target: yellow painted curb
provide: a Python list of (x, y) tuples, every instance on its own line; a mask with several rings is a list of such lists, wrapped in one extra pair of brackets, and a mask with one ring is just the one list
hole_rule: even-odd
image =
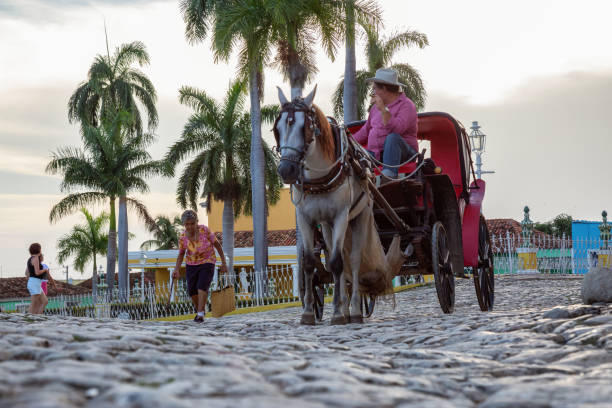
[[(301, 307), (301, 302), (299, 301), (288, 303), (258, 306), (238, 309), (223, 316), (226, 316), (262, 312), (274, 310), (278, 310), (293, 307)], [(155, 321), (179, 321), (192, 320), (195, 316), (195, 314), (191, 314), (187, 315), (184, 315), (160, 318), (152, 319), (148, 319)], [(428, 283), (418, 283), (416, 284), (405, 285), (394, 288), (394, 293), (397, 293), (417, 287), (424, 286)], [(325, 303), (332, 303), (332, 296), (327, 296), (325, 299)], [(210, 312), (206, 313), (206, 318), (213, 318)]]

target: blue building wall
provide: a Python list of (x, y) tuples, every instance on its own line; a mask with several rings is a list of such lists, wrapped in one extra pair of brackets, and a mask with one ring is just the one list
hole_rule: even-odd
[(601, 222), (593, 221), (581, 221), (572, 221), (572, 240), (582, 239), (595, 240), (599, 240), (600, 232), (598, 228), (601, 224)]
[(589, 258), (589, 250), (595, 250), (600, 248), (600, 232), (598, 228), (602, 223), (598, 221), (585, 221), (579, 220), (572, 222), (573, 257), (574, 273), (579, 274), (584, 274), (588, 272)]

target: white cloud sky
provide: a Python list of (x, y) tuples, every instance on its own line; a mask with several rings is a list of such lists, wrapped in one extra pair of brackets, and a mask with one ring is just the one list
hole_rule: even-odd
[[(497, 172), (488, 178), (485, 212), (486, 216), (520, 218), (522, 206), (529, 203), (534, 220), (548, 220), (563, 211), (581, 219), (597, 219), (602, 209), (612, 210), (612, 192), (605, 187), (609, 182), (612, 149), (609, 137), (612, 84), (612, 53), (608, 51), (612, 28), (608, 21), (612, 6), (609, 1), (529, 1), (497, 2), (474, 0), (421, 2), (397, 0), (379, 0), (384, 13), (386, 33), (409, 28), (428, 34), (430, 46), (423, 50), (411, 49), (399, 52), (394, 61), (410, 63), (422, 73), (429, 95), (428, 110), (446, 110), (466, 125), (478, 119), (489, 138), (484, 167)], [(159, 158), (179, 135), (189, 110), (178, 104), (178, 88), (183, 85), (197, 86), (220, 99), (235, 73), (234, 63), (214, 65), (208, 43), (190, 47), (184, 39), (184, 26), (176, 1), (62, 0), (0, 0), (0, 164), (0, 261), (4, 276), (21, 274), (28, 244), (37, 239), (43, 244), (49, 261), (54, 264), (56, 239), (80, 219), (72, 217), (52, 226), (48, 222), (49, 208), (61, 198), (59, 179), (43, 174), (51, 152), (62, 146), (79, 144), (78, 126), (68, 124), (66, 107), (69, 96), (86, 74), (95, 54), (105, 52), (104, 22), (108, 29), (111, 51), (119, 44), (136, 40), (146, 43), (152, 64), (144, 69), (158, 90), (158, 142), (150, 151)], [(317, 102), (325, 110), (330, 112), (330, 94), (344, 71), (344, 46), (339, 47), (335, 63), (320, 53), (317, 60), (319, 68)], [(153, 214), (179, 212), (174, 201), (174, 180), (151, 180), (152, 193), (142, 198)], [(275, 85), (283, 83), (278, 72), (266, 71), (265, 103), (276, 103)], [(129, 245), (133, 251), (147, 236), (135, 216), (129, 219), (137, 238)], [(365, 65), (362, 52), (358, 52), (358, 68)]]

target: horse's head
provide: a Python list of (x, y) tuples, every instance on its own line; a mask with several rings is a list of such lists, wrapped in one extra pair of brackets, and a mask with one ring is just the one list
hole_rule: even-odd
[(302, 163), (309, 150), (309, 147), (314, 138), (315, 131), (318, 131), (315, 108), (313, 102), (316, 91), (316, 85), (312, 92), (305, 98), (296, 98), (290, 102), (285, 96), (281, 89), (278, 87), (278, 94), (281, 105), (281, 111), (274, 124), (273, 130), (276, 140), (278, 152), (281, 154), (280, 163), (277, 169), (284, 183), (290, 184), (294, 183), (299, 179), (302, 169)]

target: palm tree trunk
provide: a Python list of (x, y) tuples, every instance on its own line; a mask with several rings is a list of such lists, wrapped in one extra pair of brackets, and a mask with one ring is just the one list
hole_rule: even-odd
[(127, 201), (126, 196), (121, 196), (119, 200), (118, 239), (118, 245), (119, 249), (118, 254), (118, 285), (120, 301), (125, 302), (127, 301), (128, 279), (128, 232), (127, 206)]
[(355, 45), (356, 41), (355, 34), (355, 24), (353, 4), (354, 0), (347, 1), (347, 9), (346, 42), (345, 70), (344, 79), (343, 106), (344, 114), (344, 122), (347, 123), (358, 120), (357, 90), (356, 73), (356, 66)]
[(224, 202), (223, 217), (222, 221), (223, 235), (223, 250), (228, 259), (227, 268), (228, 266), (228, 273), (233, 274), (234, 233), (234, 220), (233, 199), (226, 199)]
[(251, 105), (250, 109), (252, 130), (251, 151), (251, 164), (250, 168), (252, 183), (252, 201), (254, 252), (254, 266), (255, 272), (263, 272), (266, 266), (265, 261), (265, 254), (267, 250), (265, 243), (266, 236), (265, 235), (266, 226), (265, 207), (266, 200), (265, 193), (265, 171), (264, 167), (265, 163), (261, 131), (261, 111), (259, 95), (259, 87), (258, 78), (260, 73), (256, 67), (251, 67), (249, 74), (249, 79), (250, 99)]
[(94, 305), (97, 303), (97, 278), (98, 280), (97, 271), (97, 266), (96, 253), (94, 250), (92, 254), (93, 256), (93, 264), (92, 285), (92, 297)]
[(113, 196), (110, 200), (109, 234), (108, 235), (107, 260), (106, 274), (107, 280), (108, 301), (112, 303), (113, 297), (113, 293), (115, 278), (115, 272), (117, 241), (116, 222), (115, 199)]

